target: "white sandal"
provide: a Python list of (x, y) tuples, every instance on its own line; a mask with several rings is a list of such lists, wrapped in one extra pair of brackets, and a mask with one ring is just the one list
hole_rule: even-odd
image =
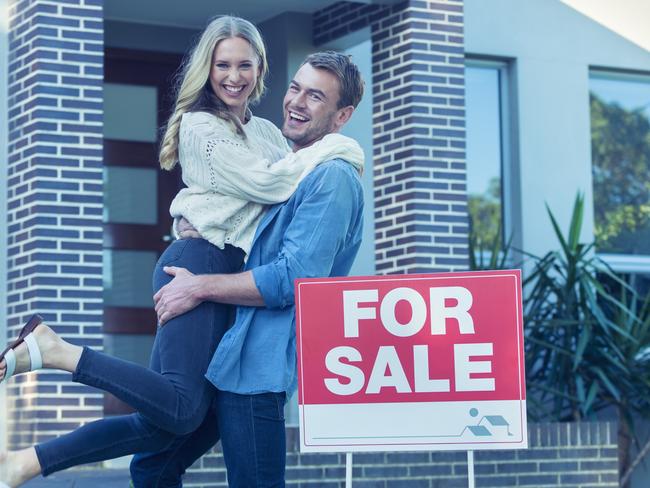
[[(6, 362), (7, 369), (4, 378), (0, 380), (0, 384), (6, 381), (15, 374), (16, 362), (15, 348), (24, 342), (27, 346), (30, 360), (30, 368), (27, 372), (41, 369), (43, 364), (41, 352), (33, 333), (37, 326), (43, 322), (43, 318), (38, 315), (33, 315), (21, 331), (17, 339), (4, 350), (0, 357), (0, 362), (4, 358)], [(9, 488), (4, 486), (0, 480), (0, 488)]]

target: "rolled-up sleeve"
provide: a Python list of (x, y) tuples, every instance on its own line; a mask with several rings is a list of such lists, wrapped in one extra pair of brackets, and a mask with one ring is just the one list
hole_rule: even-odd
[(294, 304), (294, 280), (298, 278), (325, 277), (330, 275), (335, 257), (348, 240), (351, 229), (356, 224), (362, 210), (362, 192), (360, 182), (355, 172), (342, 161), (320, 167), (306, 178), (298, 191), (297, 207), (282, 239), (281, 250), (276, 259), (270, 263), (253, 268), (252, 271), (256, 285), (268, 308), (284, 308)]

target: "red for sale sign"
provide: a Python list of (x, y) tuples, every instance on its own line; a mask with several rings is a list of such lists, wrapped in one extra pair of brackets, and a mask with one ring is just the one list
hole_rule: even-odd
[(524, 357), (520, 270), (375, 277), (304, 279), (296, 281), (296, 316), (299, 378), (299, 408), (302, 450), (306, 452), (329, 451), (510, 449), (527, 447)]

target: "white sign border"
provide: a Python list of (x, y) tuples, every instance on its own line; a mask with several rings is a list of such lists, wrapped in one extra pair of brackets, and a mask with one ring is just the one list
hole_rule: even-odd
[[(305, 422), (303, 405), (299, 405), (300, 437), (300, 446), (301, 452), (366, 452), (390, 450), (394, 451), (423, 450), (435, 451), (458, 450), (489, 450), (520, 449), (528, 447), (527, 430), (526, 400), (522, 398), (523, 392), (521, 354), (517, 354), (517, 371), (520, 400), (513, 400), (519, 402), (520, 420), (520, 426), (522, 437), (520, 441), (511, 443), (482, 441), (478, 442), (445, 444), (441, 443), (399, 444), (381, 444), (345, 445), (341, 444), (329, 445), (309, 446), (305, 439)], [(449, 275), (403, 275), (391, 276), (350, 278), (337, 280), (329, 279), (322, 281), (309, 281), (298, 283), (297, 287), (296, 308), (301, 339), (298, 345), (300, 351), (301, 371), (304, 371), (304, 356), (302, 346), (302, 308), (300, 304), (300, 298), (301, 288), (305, 286), (326, 284), (375, 283), (387, 281), (412, 281), (464, 279), (505, 278), (512, 279), (515, 290), (517, 319), (519, 324), (523, 324), (522, 301), (517, 283), (522, 279), (519, 273), (512, 273), (513, 270), (503, 270), (503, 273), (491, 274), (491, 272), (469, 271), (465, 273), (477, 273), (473, 276), (464, 275), (465, 272), (450, 273)], [(517, 327), (517, 352), (521, 351), (523, 347), (522, 327)], [(299, 386), (301, 390), (301, 397), (304, 398), (304, 383), (301, 381)], [(427, 403), (465, 403), (463, 402), (423, 402)]]

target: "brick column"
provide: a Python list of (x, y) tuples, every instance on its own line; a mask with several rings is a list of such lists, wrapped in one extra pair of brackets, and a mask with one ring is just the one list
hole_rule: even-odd
[[(15, 337), (22, 324), (34, 312), (40, 313), (57, 332), (73, 343), (102, 348), (102, 166), (103, 0), (14, 0), (10, 2), (9, 67), (8, 230), (8, 337)], [(8, 385), (10, 448), (26, 446), (65, 432), (102, 414), (102, 395), (87, 387), (71, 384), (68, 373), (42, 371), (14, 378)]]
[(393, 6), (365, 5), (342, 2), (318, 13), (314, 19), (316, 43), (323, 43), (370, 25), (372, 29), (373, 55), (373, 101), (375, 217), (376, 268), (378, 273), (409, 273), (465, 269), (468, 264), (468, 218), (466, 190), (464, 72), (463, 0), (446, 0), (438, 1), (410, 0)]
[(374, 144), (377, 271), (388, 273), (440, 271), (466, 268), (468, 234), (466, 192), (463, 20), (461, 0), (449, 0), (439, 3), (411, 0), (394, 8), (382, 19), (372, 23), (373, 46)]

